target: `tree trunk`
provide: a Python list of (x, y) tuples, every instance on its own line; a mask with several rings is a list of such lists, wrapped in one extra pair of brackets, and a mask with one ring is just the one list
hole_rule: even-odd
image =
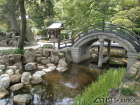
[(139, 5), (140, 4), (140, 0), (138, 0)]
[(18, 8), (17, 5), (17, 0), (8, 0), (9, 3), (8, 4), (9, 15), (10, 15), (11, 29), (13, 30), (17, 33), (20, 33), (20, 29), (18, 23), (17, 25), (16, 14), (15, 13)]
[(16, 16), (15, 18), (15, 13), (14, 12), (10, 12), (10, 20), (12, 28), (11, 29), (15, 32), (19, 34), (20, 33), (20, 29), (17, 23)]
[(21, 31), (19, 40), (18, 45), (19, 50), (20, 49), (24, 49), (24, 43), (26, 31), (26, 13), (24, 4), (24, 0), (19, 0), (20, 11), (21, 15)]

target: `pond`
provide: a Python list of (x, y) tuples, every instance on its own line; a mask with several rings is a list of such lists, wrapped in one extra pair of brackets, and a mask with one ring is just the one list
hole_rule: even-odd
[(31, 103), (28, 105), (68, 105), (72, 103), (75, 96), (81, 93), (84, 89), (87, 86), (97, 79), (97, 77), (94, 73), (90, 71), (89, 67), (76, 64), (70, 63), (68, 66), (69, 69), (66, 71), (62, 73), (55, 71), (54, 71), (43, 76), (43, 83), (38, 85), (30, 86), (32, 85), (27, 85), (23, 88), (18, 91), (14, 92), (11, 92), (10, 95), (5, 98), (0, 100), (1, 105), (13, 105), (13, 96), (19, 94), (27, 94), (27, 93), (31, 95)]

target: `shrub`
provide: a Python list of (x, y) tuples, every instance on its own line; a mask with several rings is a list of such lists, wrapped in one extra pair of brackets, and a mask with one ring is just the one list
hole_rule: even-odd
[(133, 90), (129, 88), (121, 88), (121, 90), (120, 90), (123, 95), (134, 95), (134, 90)]
[(126, 75), (126, 78), (129, 80), (133, 80), (135, 77), (135, 75)]
[(14, 53), (23, 55), (26, 50), (24, 49), (20, 49), (18, 48), (14, 50)]

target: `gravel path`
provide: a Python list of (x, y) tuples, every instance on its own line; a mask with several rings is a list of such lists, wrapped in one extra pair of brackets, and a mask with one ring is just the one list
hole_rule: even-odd
[[(35, 49), (41, 47), (45, 44), (52, 44), (54, 47), (54, 43), (49, 43), (37, 42), (37, 45), (31, 46), (27, 46), (23, 48), (27, 49), (31, 48)], [(0, 47), (0, 50), (10, 49), (14, 49), (18, 47)], [(58, 46), (58, 43), (55, 43), (55, 48), (59, 47)]]

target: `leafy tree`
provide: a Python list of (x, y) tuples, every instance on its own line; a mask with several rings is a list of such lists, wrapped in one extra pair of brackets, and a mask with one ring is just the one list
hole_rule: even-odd
[(118, 6), (120, 11), (123, 10), (128, 10), (137, 6), (138, 6), (138, 0), (116, 0), (116, 2)]
[[(87, 26), (91, 24), (98, 23), (100, 23), (103, 18), (106, 18), (104, 19), (109, 20), (110, 15), (111, 16), (117, 12), (118, 11), (113, 8), (115, 8), (117, 4), (116, 4), (115, 0), (101, 0), (103, 1), (97, 0), (62, 0), (58, 2), (55, 2), (56, 17), (54, 17), (58, 20), (64, 21), (66, 23), (67, 27), (72, 29), (75, 28), (81, 28)], [(67, 5), (71, 4), (70, 5), (70, 6)]]
[(45, 25), (45, 19), (48, 18), (46, 19), (53, 18), (54, 15), (53, 4), (52, 0), (37, 0), (39, 1), (33, 0), (29, 0), (31, 1), (27, 1), (26, 5), (27, 3), (27, 13), (29, 17), (29, 19), (33, 21), (35, 25), (35, 27), (40, 28), (44, 27)]
[(118, 24), (119, 25), (124, 26), (132, 30), (133, 31), (134, 31), (138, 34), (140, 31), (140, 7), (138, 6), (139, 7), (132, 8), (129, 10), (124, 10), (117, 13), (111, 18), (112, 23)]

